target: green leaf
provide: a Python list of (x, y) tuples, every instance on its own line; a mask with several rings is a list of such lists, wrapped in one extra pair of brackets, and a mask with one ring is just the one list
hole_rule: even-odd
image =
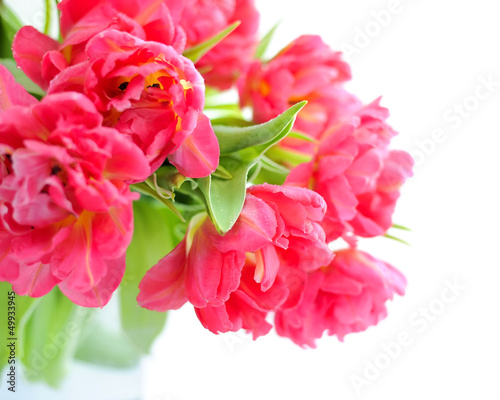
[(172, 165), (166, 165), (160, 167), (153, 175), (153, 181), (157, 188), (159, 187), (168, 191), (172, 194), (176, 189), (180, 188), (186, 179), (186, 177), (179, 173), (179, 171)]
[[(248, 148), (239, 152), (243, 159), (251, 159), (257, 157), (259, 157), (270, 149), (286, 137), (290, 133), (293, 126), (298, 113), (307, 103), (307, 101), (303, 101), (296, 104), (289, 109), (285, 112), (273, 120), (272, 120), (267, 123), (273, 123), (277, 119), (283, 116), (287, 116), (284, 118), (274, 127), (269, 125), (269, 129), (275, 129), (280, 132), (273, 139), (266, 143)], [(281, 130), (281, 126), (285, 124), (288, 119), (289, 123)]]
[(30, 80), (24, 73), (23, 71), (18, 68), (16, 62), (12, 59), (8, 59), (2, 58), (4, 59), (0, 59), (0, 63), (6, 67), (14, 76), (16, 82), (23, 86), (28, 92), (38, 97), (42, 97), (45, 96), (45, 92), (37, 85)]
[(275, 162), (267, 157), (263, 155), (262, 157), (261, 155), (262, 167), (263, 169), (277, 174), (281, 174), (285, 176), (285, 177), (290, 173), (290, 169), (287, 168)]
[(220, 117), (222, 118), (216, 117), (218, 118), (211, 118), (211, 122), (213, 126), (220, 126), (222, 125), (236, 127), (246, 127), (253, 126), (254, 124), (242, 118), (234, 117)]
[(403, 230), (411, 232), (411, 229), (402, 225), (394, 224), (393, 223), (392, 228), (396, 229)]
[(254, 58), (262, 60), (265, 54), (278, 27), (281, 23), (283, 21), (280, 21), (274, 25), (270, 30), (261, 40), (258, 46), (254, 55)]
[(206, 104), (205, 106), (205, 110), (209, 109), (212, 110), (217, 110), (228, 111), (241, 114), (241, 110), (238, 104)]
[(299, 111), (305, 106), (306, 102), (304, 101), (294, 105), (277, 117), (265, 123), (246, 127), (239, 127), (219, 125), (213, 125), (214, 131), (218, 139), (220, 147), (221, 155), (228, 154), (245, 149), (253, 148), (255, 149), (246, 155), (257, 157), (270, 147), (284, 138), (289, 133)]
[(91, 310), (91, 316), (85, 325), (85, 331), (79, 344), (78, 349), (75, 355), (76, 359), (89, 363), (114, 368), (130, 368), (138, 364), (142, 355), (140, 351), (134, 346), (124, 332), (116, 331), (116, 326), (109, 326), (104, 320), (105, 317), (98, 317), (100, 314), (105, 315), (110, 303), (102, 310)]
[(245, 200), (247, 179), (249, 170), (259, 161), (256, 159), (245, 162), (232, 157), (221, 157), (220, 163), (231, 175), (233, 179), (222, 179), (215, 176), (209, 176), (205, 178), (197, 179), (200, 189), (204, 196), (211, 219), (219, 233), (223, 234), (230, 230), (236, 221), (242, 209)]
[(261, 168), (257, 176), (251, 179), (253, 184), (261, 184), (265, 182), (270, 184), (279, 185), (283, 185), (286, 179), (290, 172), (290, 170), (284, 166), (275, 162), (263, 154), (260, 159), (261, 159)]
[(14, 36), (17, 32), (23, 26), (19, 19), (11, 9), (6, 5), (0, 1), (0, 58), (13, 58), (11, 47)]
[(177, 227), (181, 224), (174, 214), (166, 208), (156, 206), (154, 202), (141, 200), (134, 203), (134, 233), (132, 241), (127, 251), (127, 266), (124, 278), (119, 293), (121, 309), (121, 324), (125, 333), (132, 343), (134, 343), (141, 352), (148, 353), (155, 338), (160, 334), (164, 327), (167, 314), (153, 311), (142, 308), (137, 304), (136, 298), (139, 292), (138, 285), (148, 270), (173, 249), (181, 239)]
[(241, 21), (236, 21), (225, 29), (207, 40), (194, 47), (188, 49), (184, 51), (183, 55), (188, 58), (195, 63), (199, 60), (209, 51), (230, 34), (241, 24)]
[(222, 179), (232, 179), (233, 177), (229, 171), (225, 169), (222, 165), (219, 164), (216, 169), (212, 174), (212, 176)]
[(149, 196), (157, 200), (161, 203), (169, 208), (181, 221), (185, 222), (184, 218), (181, 213), (174, 204), (172, 200), (174, 196), (172, 191), (159, 187), (156, 174), (154, 174), (145, 181), (131, 185), (131, 189), (141, 193)]
[(280, 147), (273, 147), (267, 151), (266, 154), (269, 158), (278, 163), (294, 166), (311, 161), (312, 157), (311, 155), (302, 153), (296, 151), (288, 150), (284, 148)]
[(408, 246), (411, 246), (408, 242), (404, 241), (404, 240), (394, 236), (386, 233), (384, 236), (385, 237), (389, 239), (397, 241)]
[(259, 173), (256, 177), (250, 179), (252, 184), (256, 185), (260, 184), (265, 183), (276, 185), (283, 185), (286, 179), (286, 175), (276, 170), (267, 169), (262, 162), (262, 167)]
[[(231, 180), (215, 175), (195, 180), (198, 184), (212, 221), (220, 234), (224, 234), (232, 228), (242, 210), (245, 199), (249, 172), (256, 176), (261, 166), (261, 156), (271, 147), (284, 138), (291, 130), (298, 112), (306, 105), (305, 101), (293, 106), (278, 117), (266, 123), (249, 127), (236, 127), (214, 126), (221, 150), (220, 166), (232, 176)], [(268, 167), (278, 168), (271, 161), (265, 159)]]
[[(74, 304), (55, 287), (50, 293), (41, 298), (25, 323), (22, 333), (24, 343), (20, 349), (20, 358), (25, 367), (25, 375), (28, 380), (36, 381), (42, 380), (55, 387), (59, 385), (66, 373), (69, 362), (73, 358), (81, 331), (81, 319), (86, 313), (85, 309)], [(82, 312), (76, 311), (82, 308)]]
[(8, 343), (7, 337), (8, 337), (7, 323), (8, 317), (8, 294), (11, 290), (11, 286), (6, 282), (0, 282), (0, 319), (2, 322), (2, 327), (0, 331), (0, 373), (5, 365), (7, 365), (8, 351), (7, 345)]
[[(12, 291), (12, 286), (6, 282), (0, 282), (0, 321), (4, 321), (6, 322), (1, 324), (2, 328), (0, 332), (0, 372), (7, 363), (10, 350), (6, 347), (9, 342), (7, 338), (10, 337), (10, 332), (7, 330), (8, 326), (8, 312), (14, 310), (8, 309), (9, 305), (9, 295)], [(16, 355), (19, 356), (20, 349), (22, 346), (25, 335), (23, 333), (23, 325), (26, 319), (30, 314), (30, 310), (38, 300), (27, 296), (19, 296), (15, 295), (15, 327), (14, 332), (17, 339), (17, 344)]]
[(318, 140), (311, 136), (305, 134), (301, 132), (293, 131), (289, 133), (288, 137), (303, 140), (309, 142), (316, 143)]

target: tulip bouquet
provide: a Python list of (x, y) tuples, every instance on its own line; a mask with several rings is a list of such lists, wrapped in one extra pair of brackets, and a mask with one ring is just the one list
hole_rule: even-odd
[[(341, 340), (346, 334), (365, 330), (386, 316), (386, 301), (404, 293), (407, 282), (400, 271), (357, 248), (357, 237), (389, 236), (393, 214), (401, 185), (412, 175), (413, 160), (406, 152), (388, 148), (395, 131), (387, 124), (388, 112), (378, 99), (366, 105), (343, 87), (351, 77), (349, 65), (316, 35), (299, 36), (270, 60), (263, 58), (273, 32), (258, 40), (259, 15), (252, 0), (63, 0), (58, 4), (60, 37), (56, 40), (30, 26), (21, 27), (12, 12), (2, 5), (2, 65), (0, 69), (0, 282), (5, 293), (15, 293), (16, 327), (21, 343), (18, 356), (33, 378), (55, 383), (71, 357), (114, 365), (113, 354), (126, 366), (147, 350), (163, 328), (167, 310), (175, 310), (190, 302), (203, 327), (216, 334), (244, 329), (256, 338), (272, 330), (301, 346), (313, 347), (325, 331)], [(113, 298), (119, 303), (120, 329), (111, 342), (122, 346), (118, 352), (108, 345), (94, 352), (106, 335), (93, 316)], [(53, 338), (65, 332), (64, 346)], [(0, 353), (0, 366), (8, 358)], [(239, 97), (229, 105), (224, 99)]]

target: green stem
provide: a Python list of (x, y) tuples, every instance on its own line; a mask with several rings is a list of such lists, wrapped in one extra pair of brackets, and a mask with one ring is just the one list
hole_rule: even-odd
[(142, 182), (131, 185), (131, 188), (139, 192), (150, 196), (156, 199), (173, 211), (174, 213), (182, 222), (186, 222), (182, 215), (179, 211), (174, 205), (171, 201), (161, 196), (157, 191), (152, 188), (145, 182)]
[(45, 0), (45, 21), (44, 32), (47, 36), (49, 33), (51, 22), (51, 4), (50, 0)]

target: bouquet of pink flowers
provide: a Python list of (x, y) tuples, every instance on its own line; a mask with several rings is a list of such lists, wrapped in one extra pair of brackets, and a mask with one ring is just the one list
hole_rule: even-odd
[[(103, 308), (114, 295), (119, 297), (122, 328), (128, 341), (146, 351), (165, 324), (165, 312), (190, 303), (204, 328), (216, 334), (244, 329), (256, 338), (272, 330), (301, 346), (313, 346), (325, 331), (341, 340), (347, 333), (363, 331), (386, 316), (386, 301), (405, 292), (406, 280), (397, 269), (357, 248), (357, 238), (384, 236), (393, 225), (392, 218), (401, 185), (412, 175), (413, 160), (407, 153), (388, 147), (396, 132), (387, 124), (388, 110), (380, 105), (380, 98), (366, 105), (343, 87), (351, 77), (350, 66), (317, 35), (299, 36), (270, 60), (263, 57), (273, 32), (258, 40), (259, 15), (252, 0), (91, 0), (62, 0), (59, 5), (60, 39), (56, 40), (30, 26), (19, 27), (11, 11), (2, 6), (2, 41), (12, 40), (13, 60), (4, 55), (0, 71), (0, 280), (5, 290), (16, 292), (20, 335), (26, 339), (34, 331), (43, 338), (52, 335), (78, 313), (80, 326), (87, 324), (78, 307)], [(344, 243), (343, 250), (331, 251), (334, 242)], [(21, 357), (28, 368), (35, 369), (27, 355)], [(228, 104), (223, 102), (237, 94), (240, 99)], [(52, 320), (55, 327), (44, 327), (43, 320)], [(61, 353), (79, 354), (74, 350), (59, 349)]]

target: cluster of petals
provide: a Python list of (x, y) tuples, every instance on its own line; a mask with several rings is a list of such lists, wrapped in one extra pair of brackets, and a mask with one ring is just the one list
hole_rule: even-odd
[(63, 0), (58, 6), (61, 13), (60, 21), (62, 44), (30, 26), (23, 27), (16, 36), (13, 45), (13, 50), (17, 63), (29, 77), (43, 89), (47, 89), (52, 79), (69, 66), (77, 64), (87, 59), (85, 51), (88, 41), (98, 34), (108, 29), (112, 29), (130, 33), (140, 39), (162, 43), (173, 47), (181, 53), (184, 49), (186, 40), (185, 33), (174, 24), (170, 11), (161, 0), (91, 0), (87, 1), (75, 0)]
[[(387, 124), (388, 112), (377, 100), (367, 106), (343, 88), (351, 76), (350, 66), (317, 35), (301, 35), (269, 61), (253, 60), (258, 41), (259, 15), (252, 0), (62, 0), (59, 4), (61, 43), (26, 25), (15, 36), (12, 51), (18, 65), (30, 79), (48, 93), (40, 102), (15, 83), (13, 76), (0, 65), (0, 281), (9, 281), (17, 294), (41, 297), (57, 286), (74, 303), (88, 307), (103, 307), (121, 282), (125, 269), (125, 253), (133, 233), (133, 201), (139, 197), (128, 185), (145, 180), (167, 161), (187, 178), (207, 177), (219, 167), (220, 145), (205, 112), (205, 84), (225, 91), (237, 83), (241, 107), (251, 106), (255, 123), (265, 123), (301, 101), (308, 101), (296, 118), (292, 129), (309, 137), (308, 142), (298, 134), (279, 143), (276, 154), (292, 156), (287, 160), (274, 160), (273, 149), (265, 156), (292, 169), (283, 186), (263, 184), (248, 187), (242, 211), (231, 229), (222, 236), (206, 212), (193, 216), (182, 241), (146, 273), (139, 285), (138, 305), (161, 312), (178, 309), (189, 301), (203, 326), (214, 334), (245, 329), (256, 338), (266, 334), (273, 328), (268, 317), (274, 312), (276, 332), (301, 346), (312, 346), (326, 332), (342, 340), (347, 333), (363, 331), (386, 316), (386, 302), (396, 294), (404, 295), (406, 278), (390, 265), (356, 248), (356, 237), (383, 236), (392, 225), (392, 217), (402, 184), (412, 175), (413, 161), (407, 152), (389, 149), (395, 131)], [(238, 21), (238, 27), (194, 63), (183, 55), (208, 41)], [(343, 237), (351, 248), (332, 252), (327, 243)], [(305, 154), (311, 161), (297, 165)]]
[(357, 100), (342, 89), (341, 84), (351, 78), (350, 66), (342, 60), (340, 52), (334, 52), (318, 35), (303, 35), (292, 42), (270, 61), (264, 62), (257, 60), (251, 64), (245, 76), (238, 82), (241, 102), (242, 106), (248, 105), (252, 107), (254, 121), (258, 123), (266, 122), (284, 112), (292, 105), (303, 100), (308, 100), (307, 104), (297, 117), (294, 128), (313, 137), (318, 137), (334, 117), (333, 113), (338, 113), (356, 104)]
[(315, 339), (321, 338), (325, 331), (330, 335), (336, 335), (341, 341), (347, 333), (364, 331), (370, 326), (375, 325), (387, 315), (386, 302), (392, 299), (394, 294), (403, 295), (406, 288), (406, 278), (392, 266), (370, 255), (354, 248), (335, 252), (335, 257), (330, 265), (308, 273), (304, 283), (304, 287), (300, 300), (295, 306), (284, 309), (278, 309), (275, 316), (275, 325), (277, 333), (282, 336), (290, 338), (293, 342), (301, 346), (315, 347)]
[[(253, 332), (255, 337), (268, 332), (270, 328), (263, 318), (258, 318), (259, 324), (251, 323), (253, 314), (264, 316), (286, 301), (290, 292), (282, 270), (310, 271), (329, 264), (333, 255), (326, 245), (324, 232), (319, 224), (326, 210), (325, 202), (317, 193), (303, 188), (277, 186), (264, 184), (249, 187), (242, 212), (232, 229), (223, 236), (218, 233), (206, 215), (193, 219), (186, 236), (177, 247), (149, 271), (140, 283), (139, 304), (145, 308), (161, 311), (179, 308), (188, 301), (193, 305), (204, 326), (214, 332), (236, 331), (242, 327)], [(241, 308), (235, 304), (245, 304)]]
[(56, 285), (76, 304), (91, 307), (101, 307), (106, 304), (121, 281), (125, 268), (125, 250), (130, 242), (133, 230), (133, 218), (132, 201), (138, 197), (129, 190), (128, 180), (144, 180), (149, 175), (149, 166), (140, 149), (114, 129), (102, 126), (102, 118), (90, 100), (78, 93), (65, 93), (47, 96), (40, 103), (28, 94), (5, 68), (0, 67), (0, 280), (10, 282), (18, 295), (44, 296)]
[(244, 77), (238, 81), (241, 105), (252, 107), (254, 122), (261, 123), (275, 117), (297, 102), (308, 100), (307, 104), (297, 117), (293, 129), (309, 136), (311, 141), (295, 138), (288, 138), (278, 145), (289, 151), (310, 157), (311, 161), (297, 165), (285, 158), (278, 160), (292, 169), (284, 185), (307, 188), (319, 193), (327, 203), (327, 212), (321, 222), (328, 244), (342, 236), (352, 248), (336, 252), (332, 262), (320, 268), (305, 272), (294, 269), (281, 269), (278, 275), (289, 290), (288, 298), (276, 309), (275, 326), (279, 335), (288, 337), (301, 346), (315, 346), (315, 340), (326, 331), (342, 339), (347, 333), (362, 331), (386, 316), (385, 302), (395, 293), (403, 295), (406, 284), (404, 277), (391, 266), (356, 248), (356, 236), (371, 237), (383, 235), (392, 225), (392, 217), (402, 184), (412, 175), (413, 161), (407, 152), (389, 149), (390, 141), (397, 133), (387, 124), (388, 110), (380, 106), (380, 98), (365, 107), (358, 98), (344, 89), (343, 84), (350, 79), (350, 70), (339, 53), (332, 51), (318, 36), (304, 35), (295, 40), (268, 62), (254, 61)]
[(59, 4), (62, 44), (28, 26), (21, 29), (14, 43), (14, 53), (20, 66), (35, 83), (46, 89), (54, 77), (68, 67), (86, 60), (86, 45), (96, 35), (109, 29), (125, 32), (145, 41), (152, 41), (172, 46), (179, 55), (186, 49), (194, 47), (218, 34), (234, 22), (239, 21), (240, 25), (228, 38), (205, 55), (196, 67), (202, 71), (207, 83), (222, 89), (228, 89), (250, 62), (256, 48), (259, 15), (252, 0), (91, 0), (87, 1), (75, 0), (64, 0)]
[[(219, 148), (208, 118), (203, 114), (205, 83), (223, 89), (230, 88), (251, 60), (256, 47), (259, 16), (252, 0), (173, 1), (165, 0), (93, 0), (83, 2), (79, 0), (65, 0), (59, 3), (62, 44), (28, 26), (23, 27), (16, 35), (13, 45), (13, 54), (19, 66), (29, 78), (49, 93), (64, 91), (78, 91), (91, 98), (104, 117), (104, 124), (115, 128), (133, 140), (147, 156), (153, 173), (167, 158), (184, 175), (193, 178), (207, 176), (218, 166)], [(216, 35), (236, 21), (241, 22), (235, 31), (212, 49), (195, 65), (180, 54), (186, 49), (194, 47)]]
[(391, 227), (393, 214), (401, 185), (412, 175), (413, 160), (409, 154), (403, 151), (388, 149), (389, 141), (396, 133), (386, 122), (389, 111), (379, 105), (379, 99), (372, 103), (359, 109), (330, 127), (320, 136), (313, 160), (299, 165), (293, 169), (287, 177), (286, 184), (311, 188), (323, 196), (328, 206), (328, 211), (322, 223), (329, 242), (352, 233), (358, 236), (371, 237), (382, 235)]
[(219, 145), (207, 116), (203, 114), (205, 88), (203, 79), (190, 60), (180, 55), (171, 47), (155, 42), (146, 42), (127, 33), (112, 30), (108, 30), (95, 36), (89, 41), (86, 51), (88, 60), (66, 69), (52, 80), (48, 92), (53, 93), (69, 91), (81, 92), (91, 99), (104, 117), (104, 124), (115, 128), (139, 146), (147, 157), (153, 173), (169, 156), (169, 160), (183, 175), (194, 178), (207, 176), (216, 169), (219, 159)]
[(253, 57), (258, 41), (259, 14), (254, 4), (254, 0), (165, 0), (170, 9), (175, 9), (175, 15), (179, 25), (184, 30), (187, 40), (186, 48), (194, 47), (216, 35), (233, 23), (239, 21), (240, 25), (231, 34), (212, 49), (197, 62), (196, 66), (203, 76), (207, 84), (222, 90), (229, 89), (236, 81), (241, 74), (245, 72)]
[(379, 99), (364, 107), (359, 99), (343, 89), (343, 83), (350, 78), (350, 68), (342, 59), (340, 53), (332, 51), (318, 36), (306, 35), (299, 37), (268, 62), (255, 61), (244, 78), (239, 81), (241, 104), (252, 106), (254, 122), (263, 122), (285, 111), (290, 105), (305, 100), (309, 101), (297, 118), (293, 128), (313, 138), (315, 142), (307, 142), (302, 139), (286, 139), (279, 145), (307, 155), (313, 159), (295, 167), (287, 177), (286, 184), (304, 187), (314, 190), (323, 196), (328, 206), (328, 211), (322, 222), (329, 243), (342, 236), (353, 242), (352, 235), (367, 237), (383, 235), (392, 225), (392, 218), (401, 185), (412, 175), (413, 160), (405, 151), (389, 150), (390, 139), (397, 133), (387, 124), (388, 110), (380, 106)]
[[(183, 175), (194, 178), (207, 176), (216, 169), (219, 159), (219, 146), (209, 120), (203, 113), (205, 88), (204, 79), (198, 67), (214, 85), (222, 88), (231, 86), (253, 55), (257, 41), (258, 14), (251, 0), (214, 1), (122, 0), (63, 0), (59, 5), (62, 43), (58, 42), (28, 26), (22, 28), (14, 39), (13, 54), (19, 66), (31, 80), (49, 93), (40, 104), (33, 104), (34, 99), (21, 90), (2, 69), (2, 107), (2, 128), (9, 140), (2, 144), (2, 218), (1, 279), (11, 281), (17, 293), (41, 296), (57, 285), (76, 303), (88, 306), (103, 306), (119, 284), (125, 266), (124, 254), (133, 230), (131, 201), (138, 197), (129, 191), (129, 183), (142, 181), (168, 159)], [(225, 44), (220, 44), (204, 56), (197, 67), (180, 53), (211, 38), (237, 20), (240, 25)], [(40, 172), (41, 165), (22, 164), (41, 158), (45, 173)], [(44, 144), (34, 144), (32, 136)], [(52, 126), (43, 126), (49, 118)], [(9, 143), (19, 136), (15, 146)], [(25, 178), (32, 171), (36, 176)], [(38, 114), (47, 115), (39, 121)], [(45, 134), (32, 134), (37, 130)]]

